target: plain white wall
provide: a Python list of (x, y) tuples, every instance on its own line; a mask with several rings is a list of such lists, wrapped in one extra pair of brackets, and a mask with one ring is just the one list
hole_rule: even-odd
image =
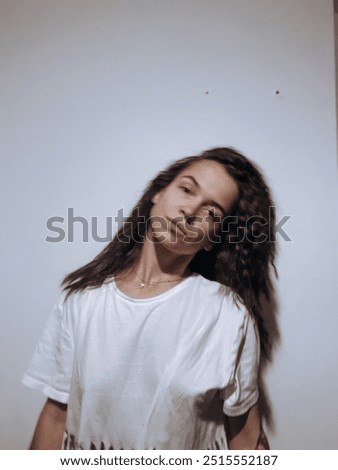
[(93, 258), (106, 244), (92, 241), (82, 242), (80, 229), (76, 228), (75, 242), (47, 243), (46, 220), (53, 216), (67, 217), (67, 208), (73, 207), (75, 214), (87, 217), (97, 216), (104, 235), (104, 217), (115, 216), (121, 206), (128, 212), (140, 195), (147, 181), (169, 161), (215, 146), (231, 145), (244, 152), (262, 167), (273, 189), (279, 216), (292, 215), (284, 227), (293, 241), (279, 240), (278, 268), (280, 273), (277, 292), (281, 341), (266, 376), (266, 382), (273, 409), (275, 426), (269, 430), (271, 446), (278, 449), (337, 449), (338, 422), (337, 331), (337, 181), (333, 2), (329, 0), (162, 0), (69, 0), (65, 2), (46, 0), (0, 0), (1, 79), (1, 190), (2, 196), (1, 269), (2, 320), (1, 339), (0, 448), (5, 449), (26, 449), (44, 398), (39, 393), (21, 386), (20, 378), (58, 294), (59, 283), (66, 274)]

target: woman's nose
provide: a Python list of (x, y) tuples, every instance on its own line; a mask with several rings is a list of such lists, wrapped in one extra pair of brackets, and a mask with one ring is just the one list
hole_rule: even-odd
[(191, 224), (195, 219), (196, 215), (196, 211), (197, 209), (192, 205), (186, 205), (180, 209), (180, 213), (183, 217), (185, 222), (186, 222), (189, 224)]

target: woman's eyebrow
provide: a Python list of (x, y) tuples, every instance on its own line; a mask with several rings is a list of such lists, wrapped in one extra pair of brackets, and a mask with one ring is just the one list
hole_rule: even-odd
[[(217, 202), (213, 200), (208, 201), (223, 213), (224, 216), (226, 213), (226, 212), (222, 206)], [(194, 177), (189, 175), (182, 175), (182, 178), (186, 178), (191, 180), (199, 189), (200, 187), (200, 185)]]
[(187, 175), (182, 175), (182, 178), (187, 178), (191, 180), (196, 186), (200, 187), (199, 183), (197, 181), (193, 176)]

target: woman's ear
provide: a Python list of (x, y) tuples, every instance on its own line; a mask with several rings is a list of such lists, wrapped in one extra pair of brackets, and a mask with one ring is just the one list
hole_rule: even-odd
[(152, 198), (151, 201), (154, 205), (155, 204), (158, 202), (160, 196), (160, 192), (156, 193)]

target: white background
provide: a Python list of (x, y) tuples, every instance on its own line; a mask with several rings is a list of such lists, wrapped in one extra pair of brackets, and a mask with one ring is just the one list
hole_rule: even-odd
[(105, 230), (105, 217), (114, 216), (122, 206), (126, 213), (135, 203), (149, 179), (172, 160), (216, 146), (234, 146), (259, 164), (273, 189), (279, 216), (292, 215), (284, 228), (293, 241), (287, 242), (279, 237), (278, 269), (280, 274), (276, 295), (280, 341), (266, 375), (266, 385), (275, 423), (268, 430), (271, 446), (277, 449), (337, 449), (338, 422), (337, 331), (337, 178), (333, 1), (324, 0), (0, 0), (1, 75), (0, 79), (2, 228), (1, 235), (1, 330), (0, 449), (25, 449), (44, 399), (38, 392), (22, 387), (20, 379), (58, 294), (59, 283), (66, 274), (93, 258), (106, 245), (89, 239), (88, 244), (82, 241), (80, 224), (75, 225), (75, 242), (47, 243), (46, 220), (53, 216), (67, 217), (67, 208), (74, 208), (75, 215), (98, 218), (103, 237)]

